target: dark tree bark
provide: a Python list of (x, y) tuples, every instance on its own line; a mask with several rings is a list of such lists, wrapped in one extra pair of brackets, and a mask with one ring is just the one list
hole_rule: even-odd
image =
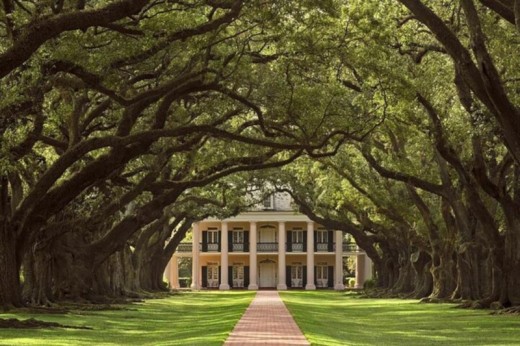
[[(0, 271), (2, 274), (2, 278), (0, 281), (0, 304), (4, 309), (8, 309), (10, 307), (20, 307), (22, 304), (20, 289), (19, 266), (16, 259), (16, 243), (15, 234), (12, 229), (8, 227), (6, 223), (0, 221)], [(0, 214), (0, 220), (2, 217)]]
[(11, 307), (18, 307), (22, 305), (20, 290), (20, 278), (19, 271), (20, 265), (17, 261), (16, 252), (16, 233), (10, 222), (10, 217), (12, 213), (12, 205), (13, 201), (9, 195), (9, 180), (7, 176), (0, 176), (0, 273), (2, 273), (2, 278), (0, 281), (0, 305), (5, 310)]
[(421, 298), (428, 297), (432, 293), (433, 287), (433, 276), (431, 272), (431, 267), (432, 263), (431, 256), (426, 252), (422, 250), (419, 250), (411, 255), (411, 263), (415, 272), (416, 280), (415, 288), (411, 296), (415, 298)]

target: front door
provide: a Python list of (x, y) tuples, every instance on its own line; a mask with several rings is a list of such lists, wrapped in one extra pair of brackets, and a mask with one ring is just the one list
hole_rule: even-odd
[(276, 263), (271, 261), (270, 262), (260, 263), (259, 270), (259, 287), (264, 288), (271, 288), (276, 286)]

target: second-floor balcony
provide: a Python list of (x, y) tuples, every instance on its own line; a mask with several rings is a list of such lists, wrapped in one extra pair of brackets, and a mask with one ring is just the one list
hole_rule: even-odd
[(248, 244), (240, 243), (231, 243), (230, 250), (230, 252), (247, 252), (248, 250)]
[(342, 251), (345, 252), (358, 252), (363, 251), (359, 249), (356, 244), (348, 243), (343, 243), (342, 246)]
[(188, 252), (192, 252), (193, 247), (191, 242), (180, 242), (177, 247), (176, 252), (180, 252), (184, 253)]
[(210, 252), (219, 252), (220, 250), (220, 244), (218, 243), (208, 243), (207, 246), (207, 251)]
[(332, 243), (316, 243), (315, 246), (315, 251), (318, 252), (330, 252), (334, 251), (334, 244)]
[[(259, 242), (257, 245), (257, 252), (278, 252), (278, 242)], [(286, 252), (306, 252), (306, 244), (302, 243), (286, 243)], [(249, 252), (249, 243), (231, 243), (230, 245), (229, 252)], [(363, 252), (363, 250), (359, 249), (356, 244), (348, 243), (342, 243), (342, 249), (343, 253)], [(317, 243), (315, 246), (315, 252), (334, 252), (336, 247), (334, 243), (331, 251), (329, 243)], [(176, 252), (183, 253), (191, 253), (193, 247), (191, 242), (182, 242), (177, 246)], [(208, 252), (220, 252), (220, 246), (216, 243), (208, 243), (206, 251), (203, 250), (202, 244), (199, 244), (199, 251)]]
[(287, 243), (287, 251), (290, 252), (302, 252), (306, 251), (306, 244), (302, 243)]
[(257, 252), (277, 252), (278, 250), (278, 243), (276, 242), (260, 242), (258, 243), (257, 244)]

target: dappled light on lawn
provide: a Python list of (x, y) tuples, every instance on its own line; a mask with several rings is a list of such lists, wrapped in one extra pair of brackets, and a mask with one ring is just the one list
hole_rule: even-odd
[(296, 322), (312, 345), (351, 345), (355, 346), (370, 345), (497, 345), (517, 345), (520, 338), (520, 319), (516, 316), (500, 316), (490, 315), (489, 311), (462, 309), (453, 304), (428, 304), (420, 303), (416, 300), (386, 299), (369, 299), (358, 296), (328, 291), (307, 292), (303, 291), (281, 292), (281, 296)]

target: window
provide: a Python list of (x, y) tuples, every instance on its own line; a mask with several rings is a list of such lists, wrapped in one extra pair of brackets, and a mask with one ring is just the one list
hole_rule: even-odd
[(244, 231), (242, 230), (234, 230), (232, 233), (232, 243), (236, 244), (240, 244), (244, 243)]
[(303, 237), (303, 231), (301, 230), (296, 229), (292, 231), (292, 243), (302, 243), (304, 242)]
[(244, 278), (244, 266), (242, 265), (236, 265), (232, 267), (232, 273), (233, 277), (231, 278), (235, 281), (236, 280), (243, 280)]
[(292, 266), (291, 274), (291, 278), (294, 279), (302, 279), (303, 277), (303, 269), (301, 265), (295, 265), (297, 266)]
[(262, 203), (264, 209), (274, 209), (274, 197), (275, 196), (271, 195), (265, 198), (264, 199)]
[(326, 230), (318, 230), (316, 231), (317, 237), (317, 243), (328, 243), (328, 231)]
[(294, 265), (291, 268), (291, 287), (303, 287), (303, 266), (299, 263)]
[(216, 230), (208, 230), (208, 238), (207, 242), (210, 244), (217, 244), (219, 241), (218, 236), (219, 232)]
[(232, 277), (233, 287), (242, 288), (244, 287), (244, 268), (243, 264), (234, 264), (232, 268)]
[(213, 266), (208, 266), (208, 281), (212, 281), (214, 280), (218, 281), (218, 266), (212, 265)]
[(319, 280), (327, 280), (328, 278), (328, 267), (325, 265), (318, 265), (316, 268), (316, 279)]

